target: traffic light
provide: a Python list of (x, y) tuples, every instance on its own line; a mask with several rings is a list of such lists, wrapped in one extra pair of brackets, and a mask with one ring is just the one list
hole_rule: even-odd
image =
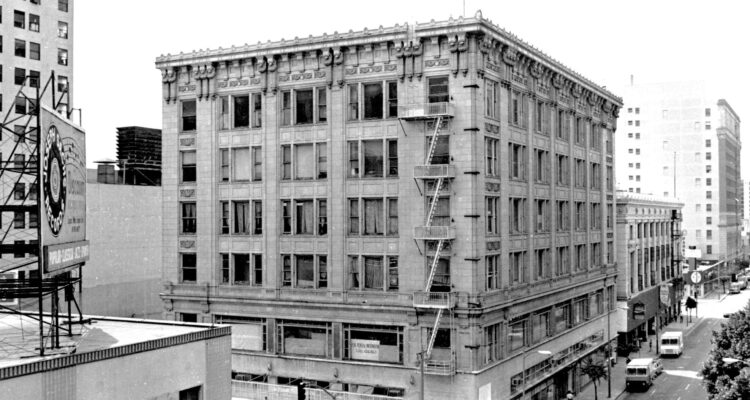
[(304, 382), (299, 382), (297, 386), (297, 400), (306, 400), (306, 383)]

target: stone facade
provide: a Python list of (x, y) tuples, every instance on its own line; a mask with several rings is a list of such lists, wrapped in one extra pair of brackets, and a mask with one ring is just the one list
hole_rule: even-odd
[[(618, 326), (619, 342), (622, 345), (634, 343), (639, 338), (658, 329), (655, 325), (661, 315), (661, 325), (680, 315), (680, 303), (683, 293), (682, 264), (683, 237), (681, 225), (683, 203), (676, 199), (657, 197), (620, 191), (617, 196), (617, 246), (618, 274), (617, 297), (620, 305), (618, 321), (625, 321)], [(665, 298), (661, 298), (661, 292), (668, 294)]]
[(415, 399), (420, 391), (419, 353), (426, 350), (425, 398), (520, 398), (523, 394), (554, 397), (583, 383), (574, 365), (606, 342), (606, 305), (613, 306), (615, 276), (614, 181), (613, 136), (621, 100), (478, 15), (474, 17), (159, 57), (155, 63), (163, 75), (163, 221), (165, 317), (223, 321), (246, 333), (234, 339), (233, 368), (238, 375), (278, 384), (293, 383), (299, 377), (334, 390), (371, 392)]

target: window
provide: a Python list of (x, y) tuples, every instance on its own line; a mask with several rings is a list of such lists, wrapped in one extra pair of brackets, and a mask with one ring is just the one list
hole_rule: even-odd
[(712, 245), (707, 245), (706, 248), (706, 254), (713, 254), (712, 249)]
[(231, 165), (232, 173), (232, 181), (249, 181), (251, 177), (251, 163), (250, 148), (232, 148), (232, 161)]
[(515, 284), (526, 282), (527, 254), (524, 250), (521, 252), (513, 252), (509, 253), (509, 271), (511, 282)]
[(60, 65), (67, 66), (68, 64), (68, 51), (65, 49), (58, 48), (58, 64)]
[(180, 151), (181, 158), (182, 180), (183, 183), (188, 182), (196, 182), (196, 151)]
[(249, 201), (232, 201), (233, 215), (233, 228), (232, 232), (235, 234), (250, 234), (250, 226), (251, 222), (250, 217), (250, 205)]
[(606, 169), (606, 188), (609, 192), (613, 190), (613, 170), (611, 166), (607, 166)]
[(586, 161), (581, 159), (575, 158), (575, 187), (580, 188), (586, 188), (586, 173), (587, 175), (586, 166)]
[(181, 131), (185, 132), (192, 131), (196, 130), (196, 100), (187, 100), (181, 102), (181, 123), (182, 121)]
[(570, 185), (570, 171), (569, 160), (568, 156), (559, 154), (556, 155), (557, 165), (556, 164), (557, 179), (556, 181), (557, 185), (566, 186)]
[(569, 141), (570, 131), (570, 118), (568, 112), (563, 110), (559, 110), (558, 113), (558, 122), (557, 137), (565, 141)]
[[(601, 134), (601, 129), (597, 127), (594, 125), (592, 125), (591, 130), (591, 147), (595, 150), (601, 150), (601, 143), (602, 139)], [(639, 137), (639, 135), (637, 135), (637, 140)]]
[(262, 201), (260, 200), (256, 200), (252, 202), (253, 210), (253, 234), (262, 234), (263, 226), (263, 222)]
[(635, 150), (635, 154), (638, 155), (640, 155), (640, 148), (636, 148)]
[(180, 282), (197, 282), (197, 259), (196, 254), (192, 253), (181, 253), (181, 271)]
[(635, 126), (640, 126), (640, 121), (638, 120), (635, 121)]
[(576, 220), (575, 230), (586, 230), (586, 202), (575, 202)]
[(182, 214), (181, 221), (181, 234), (195, 234), (197, 230), (196, 223), (197, 220), (196, 215), (196, 203), (190, 202), (182, 202), (181, 205)]
[(500, 197), (492, 196), (488, 196), (486, 199), (486, 234), (496, 235), (500, 234), (499, 230), (500, 226), (499, 222), (500, 202)]
[(283, 145), (281, 147), (282, 155), (281, 159), (282, 163), (282, 180), (296, 179), (295, 180), (327, 179), (327, 147), (326, 143), (305, 143), (307, 144)]
[(550, 273), (550, 249), (539, 249), (534, 251), (535, 255), (535, 278), (538, 280), (548, 278)]
[(26, 139), (26, 129), (25, 125), (14, 125), (14, 133), (13, 137), (15, 142), (24, 143)]
[(398, 146), (397, 139), (388, 139), (382, 140), (349, 141), (348, 149), (349, 153), (349, 177), (358, 178), (377, 178), (398, 176)]
[(39, 43), (29, 42), (29, 58), (33, 60), (40, 60), (40, 45)]
[(570, 272), (570, 254), (569, 247), (557, 247), (556, 268), (556, 274), (559, 276), (567, 274)]
[(220, 228), (221, 234), (230, 234), (230, 210), (228, 201), (220, 201), (220, 213), (221, 211), (220, 220)]
[(27, 101), (25, 97), (21, 94), (15, 98), (14, 107), (14, 109), (15, 113), (20, 114), (27, 114), (27, 110), (31, 111), (27, 109)]
[(509, 198), (509, 233), (512, 234), (526, 233), (526, 199), (522, 198)]
[(534, 227), (535, 225), (535, 232), (540, 233), (545, 233), (550, 231), (550, 219), (549, 200), (544, 200), (538, 199), (534, 201), (535, 215)]
[(710, 191), (706, 191), (706, 199), (711, 199), (712, 197), (712, 192)]
[(449, 94), (448, 77), (432, 77), (427, 79), (428, 89), (428, 103), (442, 103), (450, 101)]
[(706, 216), (706, 225), (712, 225), (712, 217), (708, 216), (707, 218)]
[(706, 204), (706, 210), (707, 212), (711, 212), (712, 210), (712, 204)]
[(25, 57), (26, 55), (26, 42), (23, 40), (19, 39), (15, 39), (15, 56), (21, 57)]
[(576, 255), (576, 264), (577, 270), (586, 270), (588, 267), (588, 258), (587, 247), (584, 243), (580, 245), (575, 245)]
[(569, 222), (570, 220), (570, 209), (568, 201), (557, 201), (557, 220), (556, 227), (557, 231), (570, 231), (570, 226)]
[(277, 336), (279, 339), (277, 343), (277, 351), (281, 354), (292, 354), (323, 357), (330, 357), (332, 353), (333, 333), (332, 324), (327, 322), (299, 321), (277, 320)]
[(712, 238), (712, 230), (708, 229), (710, 230), (706, 230), (706, 239), (711, 240)]
[(706, 173), (710, 173), (712, 169), (711, 165), (706, 165)]
[(712, 179), (710, 178), (706, 178), (705, 181), (706, 186), (711, 186), (712, 184)]
[[(344, 359), (357, 360), (365, 360), (370, 362), (403, 363), (404, 346), (403, 327), (397, 327), (370, 325), (343, 324), (344, 338)], [(378, 350), (373, 353), (366, 351), (374, 345)]]
[(500, 172), (499, 169), (499, 156), (498, 152), (499, 146), (499, 140), (489, 137), (485, 137), (485, 152), (486, 160), (485, 171), (486, 175), (493, 176), (498, 176)]
[(489, 255), (485, 257), (486, 279), (486, 290), (491, 290), (500, 289), (500, 255)]
[(587, 131), (586, 133), (587, 126), (586, 121), (581, 117), (577, 117), (575, 121), (575, 144), (584, 147), (586, 146), (586, 141)]
[(484, 328), (485, 364), (500, 360), (502, 356), (502, 347), (500, 343), (501, 333), (501, 326), (498, 322), (498, 324), (491, 325)]
[(29, 14), (29, 30), (35, 32), (39, 32), (40, 28), (40, 17), (37, 15), (33, 14)]
[(711, 146), (711, 139), (706, 139), (705, 142), (705, 147), (710, 148)]
[(549, 152), (544, 150), (538, 149), (534, 149), (535, 159), (534, 163), (535, 169), (535, 182), (539, 183), (548, 184), (549, 182), (549, 171), (550, 169)]
[[(296, 124), (304, 124), (321, 123), (327, 121), (326, 92), (326, 87), (313, 88), (282, 91), (282, 125), (286, 126)], [(260, 100), (260, 95), (257, 99)]]
[(550, 316), (549, 312), (544, 312), (532, 316), (532, 340), (535, 344), (539, 342), (550, 336), (551, 331), (550, 328)]
[(485, 115), (490, 118), (499, 119), (499, 85), (497, 82), (487, 79), (485, 81)]
[(348, 95), (348, 120), (359, 120), (359, 88), (358, 84), (352, 84), (347, 87), (349, 88)]
[(25, 69), (16, 67), (14, 70), (14, 83), (17, 85), (25, 85), (26, 71)]
[[(38, 220), (37, 213), (35, 212), (29, 212), (29, 228), (33, 229), (38, 227)], [(29, 193), (31, 199), (31, 193), (34, 193), (35, 189), (32, 185), (32, 187)]]
[[(398, 290), (398, 258), (394, 256), (349, 256), (349, 281), (348, 288), (356, 290)], [(437, 272), (434, 280), (440, 280)]]
[[(14, 157), (13, 161), (14, 169), (21, 171), (25, 168), (25, 155), (23, 154), (15, 154)], [(16, 187), (18, 187), (17, 184)], [(22, 184), (24, 183), (19, 183)]]
[(58, 0), (58, 9), (59, 11), (68, 12), (68, 0)]
[(526, 146), (513, 143), (508, 143), (509, 151), (509, 178), (517, 180), (526, 180), (526, 167), (527, 163), (526, 158)]
[(597, 163), (591, 163), (591, 188), (597, 190), (601, 189), (601, 165)]
[(710, 152), (706, 152), (705, 155), (705, 159), (707, 160), (711, 160), (711, 154)]
[(63, 93), (67, 92), (68, 88), (68, 78), (65, 76), (57, 76), (57, 90), (62, 93)]
[(516, 322), (511, 322), (508, 327), (509, 331), (508, 339), (509, 343), (509, 348), (511, 352), (518, 350), (522, 348), (526, 345), (527, 335), (527, 325), (528, 321), (526, 319)]
[(21, 11), (15, 10), (14, 11), (14, 27), (19, 28), (25, 28), (25, 13)]
[(308, 255), (298, 254), (296, 255), (282, 255), (282, 273), (283, 277), (282, 282), (283, 286), (292, 286), (296, 288), (314, 289), (327, 287), (327, 256), (323, 255)]
[(711, 128), (711, 123), (707, 121), (705, 123), (705, 130), (710, 130)]
[(57, 33), (58, 38), (67, 39), (68, 39), (68, 25), (67, 23), (62, 21), (58, 21), (58, 35)]
[(550, 135), (550, 130), (551, 121), (550, 106), (546, 102), (542, 101), (537, 101), (535, 111), (535, 126), (537, 132), (546, 135)]
[(509, 117), (509, 122), (513, 125), (523, 128), (527, 126), (528, 103), (527, 103), (526, 94), (514, 90), (510, 90)]
[[(356, 235), (374, 235), (378, 236), (387, 235), (389, 236), (398, 234), (398, 201), (394, 198), (364, 198), (362, 199), (349, 199), (349, 223), (350, 221), (349, 235)], [(358, 216), (363, 215), (362, 221)], [(361, 220), (363, 226), (359, 226)], [(358, 209), (361, 205), (362, 209)]]
[[(300, 199), (298, 200), (282, 200), (282, 234), (312, 235), (316, 234), (321, 235), (327, 234), (327, 201), (322, 199)], [(257, 213), (261, 211), (257, 209), (253, 212)]]
[(23, 212), (16, 211), (14, 214), (13, 225), (14, 229), (25, 229), (26, 226), (25, 221), (25, 213)]

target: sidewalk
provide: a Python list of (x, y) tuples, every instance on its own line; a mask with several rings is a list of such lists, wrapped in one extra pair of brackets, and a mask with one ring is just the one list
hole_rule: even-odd
[[(624, 357), (617, 357), (617, 363), (611, 367), (611, 391), (612, 395), (611, 399), (619, 399), (625, 393), (625, 377), (626, 361)], [(660, 333), (668, 331), (681, 331), (687, 337), (703, 320), (702, 316), (692, 318), (690, 323), (687, 323), (687, 317), (681, 323), (677, 320), (666, 325), (660, 329)], [(581, 392), (576, 395), (575, 400), (591, 400), (595, 398), (594, 393), (594, 387), (593, 383), (589, 383)], [(655, 347), (649, 351), (647, 342), (643, 346), (639, 356), (637, 352), (631, 354), (631, 358), (651, 358), (656, 357)], [(607, 399), (607, 378), (598, 382), (598, 398), (602, 400)]]

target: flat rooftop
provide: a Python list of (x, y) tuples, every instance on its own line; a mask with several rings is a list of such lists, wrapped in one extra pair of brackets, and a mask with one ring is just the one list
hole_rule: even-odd
[[(36, 315), (23, 315), (0, 312), (0, 380), (17, 376), (40, 372), (53, 368), (57, 368), (122, 356), (231, 334), (230, 326), (167, 321), (89, 316), (84, 316), (85, 323), (76, 323), (77, 317), (72, 325), (72, 336), (61, 328), (59, 348), (51, 348), (53, 338), (49, 335), (50, 325), (45, 324), (45, 356), (39, 356), (39, 322), (35, 319)], [(60, 317), (61, 327), (67, 328), (66, 318)], [(50, 322), (49, 318), (45, 315), (44, 322)], [(47, 361), (55, 361), (53, 365)]]

